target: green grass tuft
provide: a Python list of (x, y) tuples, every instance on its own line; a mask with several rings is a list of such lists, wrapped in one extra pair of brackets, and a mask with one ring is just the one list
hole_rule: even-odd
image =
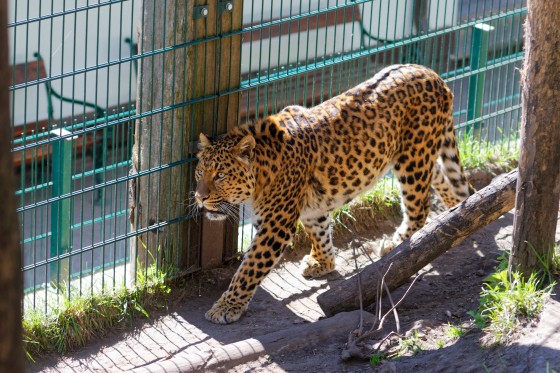
[(165, 280), (168, 273), (156, 269), (155, 265), (148, 268), (144, 275), (139, 275), (138, 286), (134, 289), (128, 289), (124, 287), (118, 290), (105, 292), (101, 294), (79, 295), (78, 289), (62, 289), (61, 294), (71, 293), (71, 297), (64, 296), (59, 305), (47, 314), (36, 311), (27, 311), (24, 316), (23, 323), (23, 339), (26, 356), (33, 362), (35, 357), (51, 353), (63, 354), (67, 351), (83, 346), (92, 339), (103, 335), (116, 328), (122, 328), (130, 324), (133, 319), (140, 317), (149, 317), (149, 310), (158, 308), (164, 304), (171, 289), (166, 284)]
[(394, 181), (390, 178), (384, 178), (377, 182), (374, 188), (351, 202), (332, 212), (333, 224), (333, 229), (335, 233), (341, 233), (346, 231), (350, 228), (360, 231), (366, 229), (373, 219), (382, 220), (390, 220), (400, 216), (400, 192)]
[(418, 330), (413, 330), (413, 331), (410, 337), (400, 340), (397, 354), (397, 358), (403, 356), (409, 353), (415, 355), (422, 351), (422, 347), (420, 343), (420, 339)]
[(449, 338), (456, 339), (460, 338), (466, 334), (467, 330), (461, 327), (448, 324), (448, 328), (446, 330), (446, 334)]
[(386, 356), (384, 354), (376, 353), (371, 356), (369, 362), (371, 367), (374, 368), (384, 360), (386, 360)]
[(490, 337), (490, 343), (507, 343), (522, 323), (538, 317), (554, 285), (546, 280), (550, 277), (546, 274), (532, 273), (527, 279), (518, 271), (507, 272), (508, 254), (501, 256), (501, 260), (494, 273), (485, 278), (485, 282), (481, 294), (479, 310), (469, 312), (474, 318), (477, 326), (484, 329)]
[(514, 169), (517, 165), (519, 157), (519, 144), (515, 137), (506, 138), (492, 143), (486, 142), (471, 136), (465, 134), (458, 137), (458, 146), (461, 163), (465, 169), (470, 170), (479, 169), (489, 171), (495, 174), (508, 172)]

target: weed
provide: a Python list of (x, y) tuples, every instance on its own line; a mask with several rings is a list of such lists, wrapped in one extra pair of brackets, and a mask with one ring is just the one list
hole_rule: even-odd
[(371, 190), (347, 204), (336, 210), (332, 213), (334, 233), (339, 233), (348, 230), (349, 226), (358, 230), (365, 229), (368, 224), (375, 218), (386, 220), (396, 217), (400, 212), (400, 192), (391, 178), (384, 178), (377, 182), (375, 187)]
[(501, 172), (506, 172), (510, 171), (516, 167), (519, 156), (519, 146), (515, 136), (506, 137), (501, 140), (492, 143), (481, 141), (481, 139), (465, 134), (461, 137), (459, 136), (458, 146), (461, 162), (465, 169), (483, 169), (493, 171), (498, 170)]
[(456, 339), (457, 339), (465, 335), (467, 331), (463, 328), (458, 326), (455, 326), (448, 324), (448, 328), (446, 330), (446, 334), (449, 338)]
[(411, 336), (407, 338), (399, 340), (399, 349), (397, 353), (397, 357), (403, 356), (408, 353), (415, 355), (422, 351), (422, 347), (420, 344), (420, 340), (418, 331), (414, 330)]
[(371, 367), (373, 368), (377, 366), (381, 361), (386, 360), (386, 356), (384, 354), (376, 353), (371, 356), (369, 362)]
[(172, 290), (165, 283), (166, 278), (169, 274), (160, 269), (156, 269), (155, 264), (146, 269), (143, 274), (139, 274), (138, 286), (133, 289), (122, 288), (114, 291), (106, 291), (102, 293), (93, 293), (89, 295), (80, 295), (79, 290), (61, 286), (63, 298), (58, 306), (46, 314), (31, 310), (26, 312), (23, 321), (23, 339), (26, 356), (33, 362), (35, 356), (39, 356), (46, 353), (63, 353), (69, 350), (82, 346), (95, 337), (102, 335), (117, 327), (125, 325), (139, 315), (149, 317), (148, 309), (154, 308), (163, 303), (164, 296)]
[(484, 279), (485, 283), (481, 292), (480, 305), (478, 310), (470, 312), (478, 326), (486, 330), (494, 343), (505, 343), (516, 330), (523, 320), (535, 319), (541, 311), (545, 301), (552, 290), (554, 283), (546, 285), (547, 275), (532, 273), (527, 279), (518, 271), (507, 272), (507, 253), (500, 257), (500, 263), (497, 267), (495, 272)]
[(436, 347), (439, 349), (443, 348), (445, 344), (445, 341), (441, 339), (438, 339), (436, 342)]

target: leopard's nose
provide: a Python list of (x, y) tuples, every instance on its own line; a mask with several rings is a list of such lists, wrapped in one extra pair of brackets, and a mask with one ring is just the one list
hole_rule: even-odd
[(203, 194), (198, 191), (196, 191), (195, 194), (195, 199), (198, 204), (200, 205), (204, 204), (202, 203), (209, 198), (209, 195), (207, 194)]

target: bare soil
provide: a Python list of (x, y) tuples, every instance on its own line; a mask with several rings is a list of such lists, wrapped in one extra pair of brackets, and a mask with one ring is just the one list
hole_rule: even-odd
[[(322, 343), (295, 351), (271, 351), (257, 360), (227, 369), (232, 372), (521, 372), (560, 372), (560, 298), (557, 294), (558, 286), (548, 302), (540, 319), (523, 325), (505, 345), (488, 347), (483, 344), (484, 333), (475, 327), (468, 311), (478, 308), (480, 290), (484, 277), (492, 271), (504, 249), (511, 246), (513, 215), (508, 213), (434, 261), (421, 271), (419, 280), (398, 309), (402, 334), (410, 336), (415, 332), (419, 349), (415, 355), (410, 351), (397, 358), (387, 360), (372, 369), (366, 360), (342, 361), (340, 357), (349, 335), (333, 335)], [(334, 283), (355, 273), (357, 268), (369, 263), (372, 252), (365, 255), (355, 248), (366, 242), (378, 243), (395, 229), (396, 221), (383, 221), (367, 230), (337, 238), (335, 244), (338, 249), (337, 271), (322, 279), (306, 280), (301, 276), (298, 261), (306, 252), (290, 250), (280, 265), (266, 278), (252, 302), (246, 315), (238, 323), (222, 326), (206, 322), (203, 315), (226, 287), (235, 267), (206, 271), (190, 278), (185, 288), (172, 290), (172, 302), (167, 309), (147, 320), (140, 320), (134, 329), (124, 332), (120, 331), (100, 339), (84, 348), (61, 357), (50, 356), (28, 365), (28, 371), (118, 372), (168, 359), (181, 352), (197, 355), (214, 347), (319, 320), (324, 316), (316, 301), (316, 297)], [(384, 333), (367, 342), (365, 348), (372, 347), (396, 327), (391, 317), (386, 324)], [(398, 338), (393, 338), (383, 345), (383, 352), (396, 354)], [(461, 326), (467, 330), (465, 335), (458, 337), (449, 336), (450, 325)], [(391, 295), (397, 300), (407, 288), (406, 284)], [(365, 307), (372, 311), (372, 304)], [(556, 236), (560, 240), (560, 228)]]

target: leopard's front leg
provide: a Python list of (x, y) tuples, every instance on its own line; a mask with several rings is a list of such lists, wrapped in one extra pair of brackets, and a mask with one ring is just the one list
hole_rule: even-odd
[(206, 319), (215, 323), (226, 324), (237, 321), (244, 313), (258, 286), (279, 260), (285, 248), (291, 241), (296, 229), (296, 219), (280, 227), (280, 223), (286, 223), (286, 216), (275, 216), (261, 224), (240, 266), (233, 277), (228, 288), (205, 315)]

